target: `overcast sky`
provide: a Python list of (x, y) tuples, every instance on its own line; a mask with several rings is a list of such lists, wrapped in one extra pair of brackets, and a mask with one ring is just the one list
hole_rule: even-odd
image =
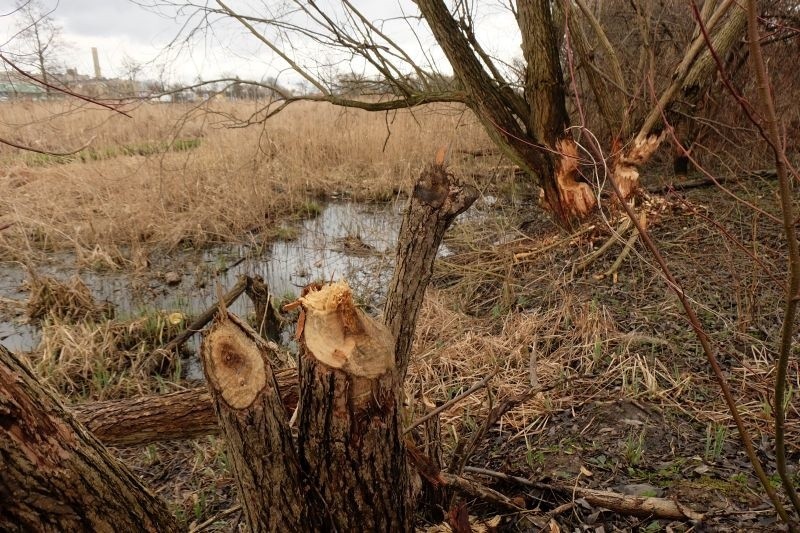
[[(156, 13), (129, 0), (37, 0), (45, 7), (53, 10), (51, 16), (62, 29), (62, 41), (65, 45), (58, 60), (66, 67), (76, 67), (80, 73), (92, 74), (91, 47), (98, 47), (102, 73), (106, 77), (123, 77), (127, 76), (126, 58), (147, 64), (140, 77), (172, 81), (191, 82), (199, 78), (206, 80), (229, 75), (258, 80), (268, 76), (278, 76), (283, 83), (291, 84), (300, 80), (299, 76), (289, 71), (286, 63), (269, 50), (237, 22), (232, 20), (215, 24), (213, 32), (204, 32), (178, 51), (173, 49), (165, 53), (165, 47), (185, 30), (186, 16), (175, 16), (174, 11)], [(441, 53), (424, 25), (416, 26), (421, 42), (417, 41), (406, 22), (398, 18), (403, 14), (417, 14), (416, 6), (409, 0), (364, 0), (356, 3), (371, 20), (381, 21), (386, 32), (421, 61), (423, 52), (436, 61), (443, 70), (447, 69)], [(516, 26), (509, 13), (490, 0), (481, 4), (477, 25), (479, 36), (485, 47), (506, 61), (520, 55)], [(361, 66), (356, 62), (351, 65), (349, 57), (335, 54), (298, 39), (293, 58), (306, 65), (321, 63), (334, 66), (324, 68), (342, 70), (351, 67), (360, 70)], [(252, 0), (230, 0), (229, 5), (243, 12), (263, 14), (270, 12), (263, 6), (279, 6), (287, 3)], [(12, 15), (0, 19), (0, 48), (15, 46), (7, 42), (19, 26), (18, 16)], [(17, 0), (0, 0), (0, 16), (14, 11)], [(329, 10), (336, 15), (338, 2), (321, 0), (320, 4), (334, 6)], [(159, 0), (138, 0), (147, 4)]]

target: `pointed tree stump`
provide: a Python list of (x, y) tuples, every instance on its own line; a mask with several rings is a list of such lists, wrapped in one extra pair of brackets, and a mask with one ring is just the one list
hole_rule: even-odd
[[(327, 506), (331, 524), (339, 531), (410, 531), (413, 524), (413, 508), (410, 479), (402, 434), (400, 407), (402, 384), (395, 370), (394, 339), (387, 328), (355, 307), (351, 291), (345, 283), (337, 283), (317, 289), (312, 287), (300, 300), (304, 315), (300, 329), (301, 336), (299, 426), (298, 446), (301, 466), (309, 481), (317, 484), (320, 495)], [(319, 510), (307, 508), (314, 515)]]
[(29, 369), (13, 354), (0, 345), (0, 531), (83, 531), (102, 532), (125, 531), (168, 532), (181, 530), (162, 500), (150, 493), (126, 467), (110, 455), (103, 445), (68, 413), (54, 395), (39, 384)]

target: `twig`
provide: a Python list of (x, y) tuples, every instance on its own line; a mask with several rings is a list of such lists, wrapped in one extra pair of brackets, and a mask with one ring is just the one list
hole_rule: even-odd
[[(608, 270), (601, 274), (595, 277), (595, 279), (603, 279), (603, 278), (615, 275), (618, 270), (633, 248), (634, 244), (638, 240), (639, 234), (635, 227), (624, 246), (622, 251)], [(644, 227), (646, 224), (646, 215), (644, 211), (640, 215), (640, 222)], [(616, 278), (614, 280), (616, 283)]]
[(444, 485), (505, 508), (511, 511), (518, 512), (525, 510), (516, 505), (510, 498), (495, 490), (487, 487), (475, 481), (453, 474), (446, 472), (439, 472), (439, 478), (446, 484)]
[(496, 375), (499, 370), (495, 370), (480, 381), (475, 384), (466, 391), (462, 393), (414, 421), (412, 423), (409, 427), (405, 429), (404, 434), (408, 433), (416, 427), (420, 425), (442, 412), (448, 409), (463, 399), (469, 396), (487, 385), (490, 379)]
[(787, 471), (787, 464), (785, 446), (785, 390), (788, 364), (792, 354), (795, 321), (800, 300), (800, 249), (794, 224), (794, 196), (787, 172), (786, 155), (781, 146), (776, 113), (768, 78), (767, 68), (763, 58), (759, 39), (757, 6), (754, 0), (747, 0), (747, 23), (748, 43), (751, 58), (758, 83), (758, 92), (765, 114), (765, 129), (758, 128), (765, 141), (770, 145), (775, 161), (779, 187), (779, 194), (784, 230), (788, 246), (788, 281), (786, 289), (786, 301), (779, 348), (779, 356), (776, 365), (774, 409), (775, 413), (775, 445), (776, 465), (784, 490), (789, 497), (796, 512), (800, 514), (800, 502), (791, 477)]
[(627, 232), (630, 227), (630, 220), (626, 218), (622, 222), (619, 227), (615, 230), (609, 239), (599, 248), (591, 253), (581, 261), (575, 265), (573, 272), (576, 273), (580, 273), (593, 263), (608, 250), (611, 246), (620, 241), (623, 235)]
[(595, 229), (595, 225), (592, 224), (584, 227), (565, 238), (532, 251), (526, 252), (521, 252), (514, 254), (514, 260), (518, 261), (525, 258), (543, 253), (551, 249), (559, 247), (569, 242), (578, 237)]
[[(213, 318), (219, 309), (219, 304), (214, 304), (190, 324), (181, 333), (174, 337), (164, 346), (164, 350), (169, 352), (178, 348), (196, 333), (203, 329)], [(242, 276), (230, 291), (222, 297), (226, 308), (233, 304), (234, 301), (245, 291), (251, 280), (246, 276)]]
[(4, 144), (11, 147), (30, 152), (53, 156), (70, 156), (82, 151), (88, 147), (94, 139), (93, 137), (79, 148), (66, 152), (55, 152), (36, 148), (29, 146), (16, 143), (0, 137), (0, 144)]
[(189, 528), (189, 533), (198, 533), (204, 530), (210, 526), (215, 522), (228, 516), (238, 511), (242, 508), (241, 504), (237, 504), (232, 507), (212, 517), (201, 523)]
[(459, 451), (456, 452), (451, 460), (451, 466), (447, 469), (452, 473), (460, 475), (476, 448), (479, 442), (482, 440), (489, 428), (496, 424), (503, 415), (521, 403), (525, 402), (535, 394), (541, 391), (541, 388), (531, 389), (521, 394), (511, 398), (506, 399), (491, 409), (484, 423), (479, 431), (473, 435), (468, 444)]

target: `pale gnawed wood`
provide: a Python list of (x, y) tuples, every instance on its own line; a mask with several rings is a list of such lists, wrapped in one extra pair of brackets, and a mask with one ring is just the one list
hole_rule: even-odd
[(556, 169), (556, 179), (561, 206), (568, 214), (577, 219), (585, 218), (596, 206), (597, 200), (592, 188), (585, 182), (578, 181), (579, 170), (578, 166), (579, 160), (578, 156), (577, 145), (572, 138), (562, 138), (557, 141), (556, 148), (560, 156)]
[(326, 509), (306, 506), (303, 523), (319, 524), (325, 530), (352, 531), (411, 531), (413, 524), (413, 510), (410, 480), (399, 413), (401, 384), (395, 370), (393, 337), (385, 327), (355, 307), (350, 290), (345, 283), (310, 288), (300, 300), (305, 318), (301, 332), (301, 377), (298, 425), (298, 447), (301, 466), (309, 482), (313, 482)]
[(104, 532), (127, 531), (166, 532), (181, 530), (163, 501), (149, 492), (134, 474), (109, 454), (105, 447), (68, 413), (52, 393), (40, 386), (30, 370), (14, 355), (0, 345), (0, 531), (81, 531)]
[(275, 346), (265, 341), (244, 322), (225, 311), (222, 317), (218, 316), (209, 331), (204, 334), (201, 350), (205, 374), (218, 418), (221, 431), (228, 443), (228, 452), (239, 489), (245, 517), (251, 531), (302, 531), (300, 516), (303, 501), (301, 488), (302, 480), (294, 447), (277, 381), (270, 364), (270, 359), (276, 358)]

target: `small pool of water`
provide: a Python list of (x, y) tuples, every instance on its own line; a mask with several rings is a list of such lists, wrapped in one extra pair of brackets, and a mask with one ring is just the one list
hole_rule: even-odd
[[(114, 306), (118, 317), (134, 316), (153, 308), (196, 315), (215, 303), (217, 281), (226, 289), (234, 285), (241, 274), (262, 276), (277, 299), (298, 296), (302, 287), (313, 281), (347, 279), (360, 302), (373, 307), (381, 307), (394, 265), (394, 249), (406, 200), (391, 203), (378, 205), (338, 202), (327, 204), (318, 216), (287, 229), (297, 238), (265, 244), (217, 246), (200, 252), (182, 251), (151, 259), (152, 265), (144, 275), (110, 271), (76, 270), (75, 255), (68, 253), (53, 254), (47, 264), (37, 266), (38, 274), (66, 280), (77, 273), (90, 289), (97, 300), (110, 301)], [(12, 306), (0, 305), (0, 342), (13, 351), (32, 351), (39, 342), (38, 329), (21, 322), (21, 318), (8, 311)], [(28, 297), (24, 284), (29, 274), (19, 263), (0, 263), (0, 298), (23, 301)], [(240, 298), (232, 307), (232, 311), (241, 314), (250, 312), (248, 298)], [(167, 271), (179, 275), (181, 281), (171, 287), (163, 281)]]
[[(225, 291), (234, 285), (240, 275), (261, 276), (268, 285), (274, 297), (280, 299), (297, 297), (305, 285), (314, 281), (347, 280), (360, 304), (371, 310), (382, 308), (393, 271), (395, 246), (407, 200), (399, 199), (388, 204), (367, 204), (343, 201), (327, 203), (318, 216), (283, 228), (295, 238), (264, 243), (255, 241), (249, 244), (222, 245), (202, 250), (181, 250), (167, 254), (154, 254), (150, 257), (151, 265), (144, 273), (79, 269), (74, 253), (62, 252), (49, 255), (45, 264), (37, 265), (37, 274), (65, 281), (77, 274), (92, 292), (96, 300), (111, 302), (118, 318), (135, 317), (154, 309), (197, 315), (216, 303), (216, 287), (219, 282)], [(9, 350), (22, 352), (35, 350), (40, 340), (39, 329), (24, 322), (23, 312), (28, 296), (25, 284), (29, 274), (21, 263), (0, 262), (0, 340)], [(252, 310), (249, 298), (241, 297), (230, 307), (234, 313), (245, 315)], [(473, 208), (460, 216), (463, 219), (484, 216)], [(494, 197), (485, 197), (481, 203), (489, 208), (494, 202)], [(168, 273), (180, 280), (170, 285), (165, 282)], [(445, 244), (439, 250), (439, 256), (450, 254)]]

